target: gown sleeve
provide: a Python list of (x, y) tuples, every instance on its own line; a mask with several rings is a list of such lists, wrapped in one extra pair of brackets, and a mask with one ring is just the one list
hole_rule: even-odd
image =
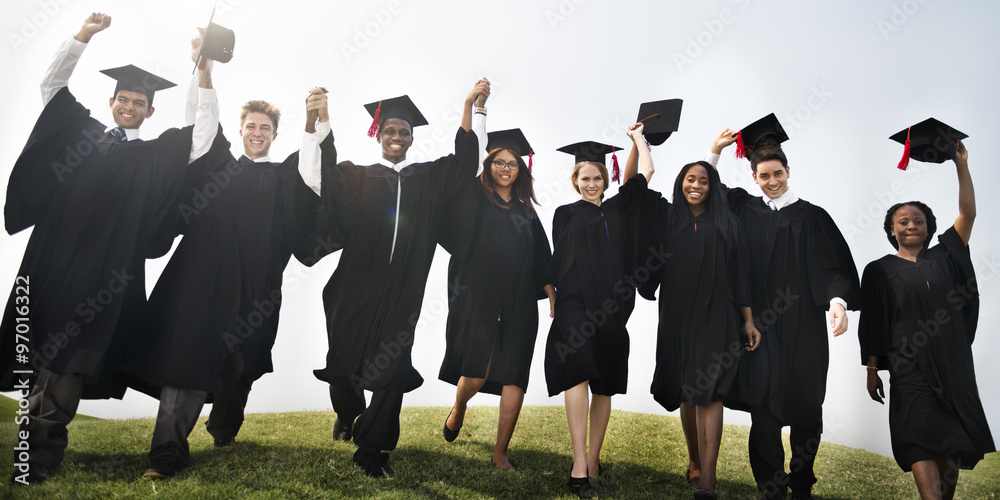
[(532, 226), (531, 226), (533, 242), (532, 275), (534, 287), (536, 291), (536, 299), (541, 300), (547, 298), (544, 288), (548, 283), (546, 281), (546, 271), (551, 260), (552, 254), (548, 239), (537, 213), (532, 219)]
[(816, 306), (827, 308), (832, 298), (839, 297), (846, 301), (848, 310), (858, 310), (860, 291), (856, 267), (849, 247), (842, 234), (826, 211), (816, 206), (818, 212), (806, 221), (803, 228), (806, 247), (804, 259), (807, 263), (808, 280), (812, 297)]
[(553, 238), (553, 255), (546, 269), (544, 279), (546, 285), (549, 284), (555, 285), (558, 289), (558, 281), (560, 269), (562, 266), (562, 259), (565, 258), (567, 250), (566, 247), (569, 244), (568, 229), (572, 215), (568, 206), (560, 206), (554, 213), (552, 226)]
[(62, 87), (44, 108), (11, 172), (7, 189), (7, 196), (4, 210), (6, 231), (10, 234), (14, 234), (35, 224), (42, 218), (60, 182), (70, 175), (81, 160), (80, 155), (92, 153), (96, 143), (104, 133), (105, 126), (90, 116), (90, 112), (76, 100), (67, 87)]
[(890, 299), (890, 284), (886, 273), (878, 260), (868, 264), (864, 270), (861, 283), (860, 316), (858, 331), (861, 354), (861, 364), (867, 364), (869, 356), (878, 356), (878, 363), (879, 369), (888, 369), (887, 355), (891, 348), (891, 326), (893, 319), (893, 311)]
[(434, 184), (439, 199), (440, 215), (436, 217), (435, 240), (453, 256), (462, 259), (466, 258), (472, 246), (475, 222), (477, 218), (478, 200), (479, 195), (476, 191), (481, 189), (478, 177), (476, 175), (480, 146), (479, 138), (475, 133), (459, 128), (456, 134), (454, 155), (450, 155), (437, 161), (434, 170), (435, 177)]
[[(282, 205), (281, 209), (283, 225), (282, 232), (284, 243), (300, 262), (308, 266), (314, 264), (318, 259), (318, 254), (323, 253), (322, 246), (317, 247), (315, 230), (321, 198), (305, 182), (299, 172), (299, 152), (291, 154), (278, 168), (281, 183)], [(332, 149), (332, 134), (327, 134), (323, 142), (329, 141)]]
[[(659, 259), (664, 250), (668, 236), (667, 225), (669, 221), (669, 211), (672, 205), (657, 191), (648, 188), (640, 196), (639, 204), (638, 233), (638, 264), (642, 265)], [(662, 281), (663, 264), (655, 270), (650, 269), (650, 278), (646, 281), (638, 284), (638, 293), (644, 298), (651, 301), (656, 299), (655, 293)]]
[(945, 250), (950, 271), (956, 285), (956, 293), (949, 297), (949, 303), (956, 303), (965, 317), (967, 340), (969, 345), (973, 344), (977, 327), (980, 305), (980, 299), (976, 276), (972, 260), (969, 246), (964, 244), (953, 226), (939, 236), (939, 243)]

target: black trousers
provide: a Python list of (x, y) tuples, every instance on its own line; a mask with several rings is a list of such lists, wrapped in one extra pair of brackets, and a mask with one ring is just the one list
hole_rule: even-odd
[(781, 438), (782, 422), (770, 412), (766, 401), (751, 413), (752, 421), (748, 445), (751, 468), (758, 488), (766, 493), (768, 498), (784, 498), (785, 489), (808, 492), (817, 481), (813, 469), (815, 458), (820, 442), (822, 426), (814, 428), (798, 426), (791, 426), (790, 441), (792, 455), (789, 474), (784, 471), (784, 450)]
[(207, 431), (217, 440), (228, 441), (236, 437), (244, 420), (244, 414), (250, 388), (242, 384), (244, 373), (244, 361), (241, 351), (237, 350), (228, 357), (223, 369), (223, 391), (213, 393), (212, 409), (208, 418), (205, 423)]
[(353, 434), (355, 444), (362, 450), (375, 453), (393, 450), (398, 443), (400, 430), (399, 418), (404, 392), (389, 390), (373, 392), (370, 404), (366, 406), (363, 392), (359, 393), (349, 386), (330, 386), (331, 404), (341, 420), (351, 421), (356, 419)]
[[(28, 421), (21, 424), (20, 430), (28, 433), (27, 441), (30, 449), (28, 463), (34, 466), (40, 465), (49, 471), (54, 470), (62, 461), (68, 442), (67, 426), (76, 414), (83, 390), (84, 382), (80, 375), (60, 375), (41, 368), (29, 392), (28, 401)], [(18, 453), (15, 449), (15, 462), (19, 462)]]

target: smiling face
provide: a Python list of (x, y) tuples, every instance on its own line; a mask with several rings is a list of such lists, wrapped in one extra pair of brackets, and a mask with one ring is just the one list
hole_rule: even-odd
[(270, 146), (277, 135), (275, 131), (273, 122), (267, 114), (259, 112), (249, 112), (246, 116), (241, 126), (240, 134), (242, 138), (246, 156), (252, 159), (260, 158), (268, 155)]
[(776, 199), (787, 191), (787, 182), (790, 172), (790, 167), (783, 166), (780, 160), (775, 159), (758, 163), (756, 172), (752, 173), (755, 181), (760, 187), (763, 193), (770, 199)]
[(506, 167), (497, 168), (496, 163), (499, 161), (515, 167), (519, 167), (519, 159), (508, 150), (500, 150), (494, 157), (493, 163), (491, 166), (491, 176), (495, 187), (500, 188), (510, 188), (516, 180), (519, 174), (519, 168), (512, 170)]
[(599, 205), (607, 185), (605, 177), (599, 168), (590, 163), (586, 163), (578, 169), (573, 178), (575, 188), (581, 195), (583, 200)]
[(110, 99), (109, 104), (114, 121), (117, 126), (127, 129), (132, 129), (139, 128), (145, 119), (151, 117), (154, 111), (153, 107), (149, 105), (149, 100), (146, 95), (138, 92), (125, 90), (119, 90), (114, 97)]
[(896, 210), (892, 217), (892, 232), (900, 248), (915, 249), (918, 251), (922, 247), (928, 236), (928, 227), (926, 214), (914, 205), (905, 205)]
[(698, 213), (704, 212), (710, 188), (709, 176), (707, 171), (702, 165), (694, 165), (686, 172), (682, 182), (682, 192), (687, 202), (690, 206), (692, 210)]
[(412, 134), (412, 129), (409, 123), (399, 118), (388, 118), (381, 125), (378, 140), (382, 147), (383, 158), (395, 164), (405, 160), (407, 151), (412, 144), (413, 139)]

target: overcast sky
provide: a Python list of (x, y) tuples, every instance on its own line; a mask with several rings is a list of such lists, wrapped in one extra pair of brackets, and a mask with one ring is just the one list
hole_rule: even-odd
[[(773, 111), (792, 139), (784, 145), (791, 168), (790, 186), (798, 196), (825, 208), (842, 228), (859, 268), (892, 251), (880, 226), (886, 207), (916, 198), (933, 207), (942, 231), (958, 216), (955, 165), (912, 163), (907, 173), (895, 169), (903, 148), (886, 137), (931, 115), (969, 134), (970, 168), (978, 193), (978, 219), (970, 245), (984, 303), (974, 350), (981, 397), (994, 432), (1000, 432), (1000, 377), (997, 298), (1000, 294), (1000, 210), (992, 196), (1000, 181), (990, 150), (998, 134), (995, 50), (1000, 44), (996, 25), (1000, 4), (984, 1), (947, 2), (931, 0), (809, 2), (737, 0), (690, 2), (615, 2), (591, 0), (306, 2), (302, 1), (220, 0), (215, 21), (236, 31), (235, 58), (214, 71), (225, 133), (238, 149), (239, 106), (248, 99), (267, 99), (280, 107), (283, 117), (270, 156), (280, 160), (300, 147), (306, 91), (317, 85), (330, 89), (331, 121), (340, 158), (365, 164), (377, 160), (380, 147), (365, 135), (370, 119), (361, 104), (408, 93), (431, 123), (416, 130), (410, 160), (431, 159), (450, 153), (463, 99), (481, 76), (492, 80), (488, 130), (521, 127), (536, 152), (534, 173), (542, 220), (548, 231), (555, 208), (578, 200), (568, 181), (574, 160), (554, 149), (573, 142), (592, 139), (627, 147), (626, 125), (635, 121), (640, 102), (672, 98), (685, 100), (679, 131), (652, 153), (658, 171), (650, 187), (668, 192), (680, 165), (702, 158), (712, 138), (724, 127), (740, 128)], [(1, 81), (7, 114), (0, 127), (7, 146), (0, 154), (0, 168), (5, 179), (42, 108), (37, 85), (56, 50), (93, 9), (112, 14), (112, 27), (93, 38), (69, 85), (96, 118), (111, 124), (107, 103), (114, 84), (96, 70), (133, 63), (179, 84), (179, 88), (156, 94), (156, 114), (141, 127), (145, 139), (183, 123), (184, 89), (190, 81), (189, 41), (211, 12), (211, 1), (154, 2), (37, 0), (6, 5), (0, 28), (7, 77)], [(286, 270), (285, 299), (274, 357), (275, 371), (256, 382), (246, 410), (252, 412), (330, 409), (326, 386), (311, 375), (324, 364), (327, 346), (320, 292), (338, 263), (336, 254), (308, 269), (293, 261)], [(851, 313), (849, 333), (832, 340), (824, 440), (890, 454), (887, 409), (868, 399), (857, 339), (857, 313)], [(439, 248), (428, 282), (413, 358), (426, 383), (403, 400), (410, 406), (451, 406), (455, 388), (436, 379), (444, 349), (446, 252)], [(612, 400), (615, 409), (664, 414), (650, 395), (657, 316), (655, 303), (640, 300), (629, 324), (632, 340), (629, 392)], [(107, 418), (154, 417), (157, 401), (131, 391), (123, 401), (84, 401), (79, 412)], [(547, 398), (542, 363), (549, 322), (546, 303), (540, 302), (541, 320), (526, 405), (563, 405), (563, 396)], [(30, 232), (0, 236), (0, 283), (13, 283)], [(759, 194), (749, 175), (749, 163), (726, 152), (719, 166), (723, 181)], [(149, 261), (149, 290), (167, 261)], [(726, 411), (726, 422), (749, 424), (746, 414)], [(479, 394), (471, 403), (496, 406), (498, 397)]]

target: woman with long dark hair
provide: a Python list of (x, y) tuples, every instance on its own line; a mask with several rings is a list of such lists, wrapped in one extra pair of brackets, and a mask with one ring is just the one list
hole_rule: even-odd
[[(639, 287), (640, 294), (651, 301), (656, 288), (660, 289), (655, 372), (651, 388), (655, 400), (668, 411), (681, 410), (682, 425), (689, 453), (688, 481), (696, 483), (695, 498), (715, 498), (717, 463), (723, 424), (723, 399), (729, 394), (738, 371), (738, 356), (744, 349), (755, 350), (760, 342), (760, 334), (754, 326), (749, 305), (745, 243), (738, 222), (729, 210), (718, 172), (708, 162), (698, 161), (684, 166), (675, 179), (671, 204), (653, 189), (646, 192), (641, 207), (644, 235), (642, 248), (651, 249), (645, 260), (653, 278)], [(626, 177), (635, 172), (637, 162), (652, 162), (648, 148), (643, 144), (633, 146), (626, 167)], [(747, 336), (744, 343), (741, 332)]]
[(898, 465), (905, 471), (911, 471), (922, 499), (949, 499), (953, 497), (960, 469), (972, 469), (984, 455), (996, 450), (978, 392), (971, 347), (975, 335), (980, 300), (968, 244), (976, 214), (975, 193), (968, 166), (968, 152), (959, 140), (952, 155), (957, 169), (959, 189), (959, 215), (952, 226), (939, 237), (937, 246), (929, 247), (931, 239), (937, 228), (935, 215), (927, 205), (917, 201), (896, 204), (887, 211), (884, 227), (888, 240), (897, 251), (870, 263), (864, 270), (862, 281), (862, 303), (859, 333), (862, 361), (867, 366), (867, 389), (872, 400), (882, 403), (885, 393), (878, 371), (885, 369), (890, 373), (889, 423), (893, 453)]
[(548, 239), (533, 207), (537, 202), (534, 194), (531, 170), (521, 157), (531, 154), (531, 148), (520, 129), (489, 133), (483, 172), (471, 187), (470, 206), (461, 208), (474, 216), (475, 224), (471, 229), (472, 243), (467, 255), (453, 255), (449, 265), (449, 312), (446, 333), (446, 352), (439, 374), (439, 379), (457, 386), (455, 403), (443, 427), (443, 436), (450, 442), (456, 439), (463, 424), (468, 401), (479, 392), (501, 395), (497, 435), (491, 461), (499, 469), (513, 469), (506, 454), (519, 415), (527, 385), (538, 325), (537, 301), (548, 296), (552, 305), (555, 300), (554, 291), (544, 283), (544, 273), (551, 255)]

